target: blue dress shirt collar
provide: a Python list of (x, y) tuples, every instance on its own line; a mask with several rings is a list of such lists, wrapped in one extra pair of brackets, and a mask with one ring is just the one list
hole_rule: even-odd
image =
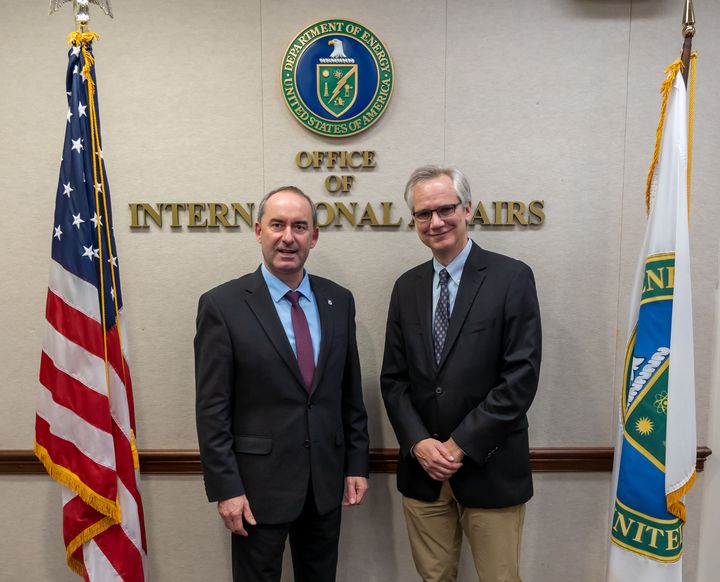
[(261, 266), (261, 271), (264, 279), (268, 287), (269, 292), (273, 302), (277, 303), (284, 298), (288, 291), (296, 290), (300, 292), (303, 297), (307, 299), (311, 299), (311, 289), (308, 272), (305, 269), (303, 278), (297, 289), (293, 289), (268, 270), (264, 263)]
[(459, 285), (465, 263), (470, 253), (472, 246), (472, 242), (469, 238), (464, 248), (446, 267), (441, 264), (433, 257), (433, 267), (435, 275), (435, 281), (439, 282), (439, 274), (443, 269), (447, 270), (450, 278), (455, 285)]

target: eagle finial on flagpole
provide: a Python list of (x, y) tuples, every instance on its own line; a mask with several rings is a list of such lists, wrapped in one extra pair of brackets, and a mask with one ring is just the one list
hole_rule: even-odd
[[(111, 0), (72, 0), (74, 10), (76, 23), (79, 30), (84, 31), (88, 25), (90, 19), (89, 14), (89, 4), (94, 4), (100, 7), (105, 14), (113, 19), (113, 14)], [(59, 9), (63, 5), (71, 0), (50, 0), (49, 13), (50, 15)]]

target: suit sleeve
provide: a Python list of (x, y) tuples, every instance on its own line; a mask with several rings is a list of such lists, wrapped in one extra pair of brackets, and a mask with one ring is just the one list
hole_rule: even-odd
[(400, 446), (400, 455), (409, 455), (412, 447), (418, 442), (431, 436), (415, 407), (412, 402), (410, 394), (410, 379), (400, 316), (398, 283), (396, 282), (391, 297), (387, 321), (384, 354), (381, 372), (381, 390), (386, 409)]
[(234, 380), (234, 369), (231, 337), (220, 310), (207, 294), (200, 298), (196, 323), (196, 334), (194, 342), (196, 390), (196, 418), (199, 446), (206, 491), (209, 501), (219, 501), (245, 494), (234, 451), (234, 440), (232, 428)]
[(348, 326), (348, 350), (343, 378), (342, 397), (342, 416), (346, 454), (344, 471), (346, 476), (360, 476), (367, 477), (369, 473), (369, 440), (367, 424), (367, 416), (363, 401), (362, 385), (360, 364), (356, 338), (355, 307), (353, 296), (349, 293)]
[(504, 305), (502, 364), (498, 382), (489, 392), (481, 404), (470, 411), (452, 433), (452, 437), (466, 454), (479, 463), (486, 461), (502, 444), (510, 432), (517, 429), (519, 420), (524, 417), (534, 398), (538, 384), (541, 356), (541, 321), (534, 278), (531, 269), (523, 264), (508, 285)]

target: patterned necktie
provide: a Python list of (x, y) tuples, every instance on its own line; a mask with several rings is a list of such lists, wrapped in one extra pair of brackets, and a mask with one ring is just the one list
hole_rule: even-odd
[(296, 351), (298, 364), (307, 392), (311, 391), (312, 384), (315, 368), (312, 340), (305, 313), (299, 304), (300, 292), (296, 291), (287, 291), (286, 296), (291, 303), (291, 319), (295, 337)]
[(448, 270), (444, 269), (439, 272), (440, 288), (440, 293), (434, 316), (434, 327), (433, 336), (436, 364), (439, 365), (447, 334), (450, 315), (449, 295), (448, 286), (449, 275)]

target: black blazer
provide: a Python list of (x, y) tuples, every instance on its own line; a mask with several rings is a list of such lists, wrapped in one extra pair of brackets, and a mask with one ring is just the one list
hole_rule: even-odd
[(311, 395), (307, 394), (298, 365), (259, 268), (253, 273), (221, 285), (202, 295), (199, 301), (195, 341), (196, 415), (200, 452), (207, 496), (211, 502), (246, 494), (258, 523), (286, 523), (294, 520), (302, 511), (310, 478), (318, 510), (323, 514), (339, 506), (342, 499), (345, 476), (368, 476), (368, 446), (367, 419), (362, 396), (360, 368), (356, 342), (354, 299), (349, 291), (326, 279), (310, 276), (310, 282), (317, 301), (321, 326), (321, 345)]
[(440, 365), (436, 366), (432, 337), (432, 261), (420, 265), (402, 275), (395, 283), (389, 307), (381, 384), (385, 405), (400, 446), (397, 480), (399, 489), (405, 496), (426, 501), (437, 500), (442, 483), (432, 479), (410, 453), (411, 447), (420, 440), (431, 436), (442, 441), (452, 437), (466, 454), (462, 467), (449, 481), (457, 500), (464, 506), (490, 508), (506, 507), (527, 501), (533, 493), (529, 456), (527, 411), (536, 393), (541, 359), (541, 323), (535, 285), (531, 269), (522, 262), (484, 250), (474, 243), (465, 265), (450, 321)]

